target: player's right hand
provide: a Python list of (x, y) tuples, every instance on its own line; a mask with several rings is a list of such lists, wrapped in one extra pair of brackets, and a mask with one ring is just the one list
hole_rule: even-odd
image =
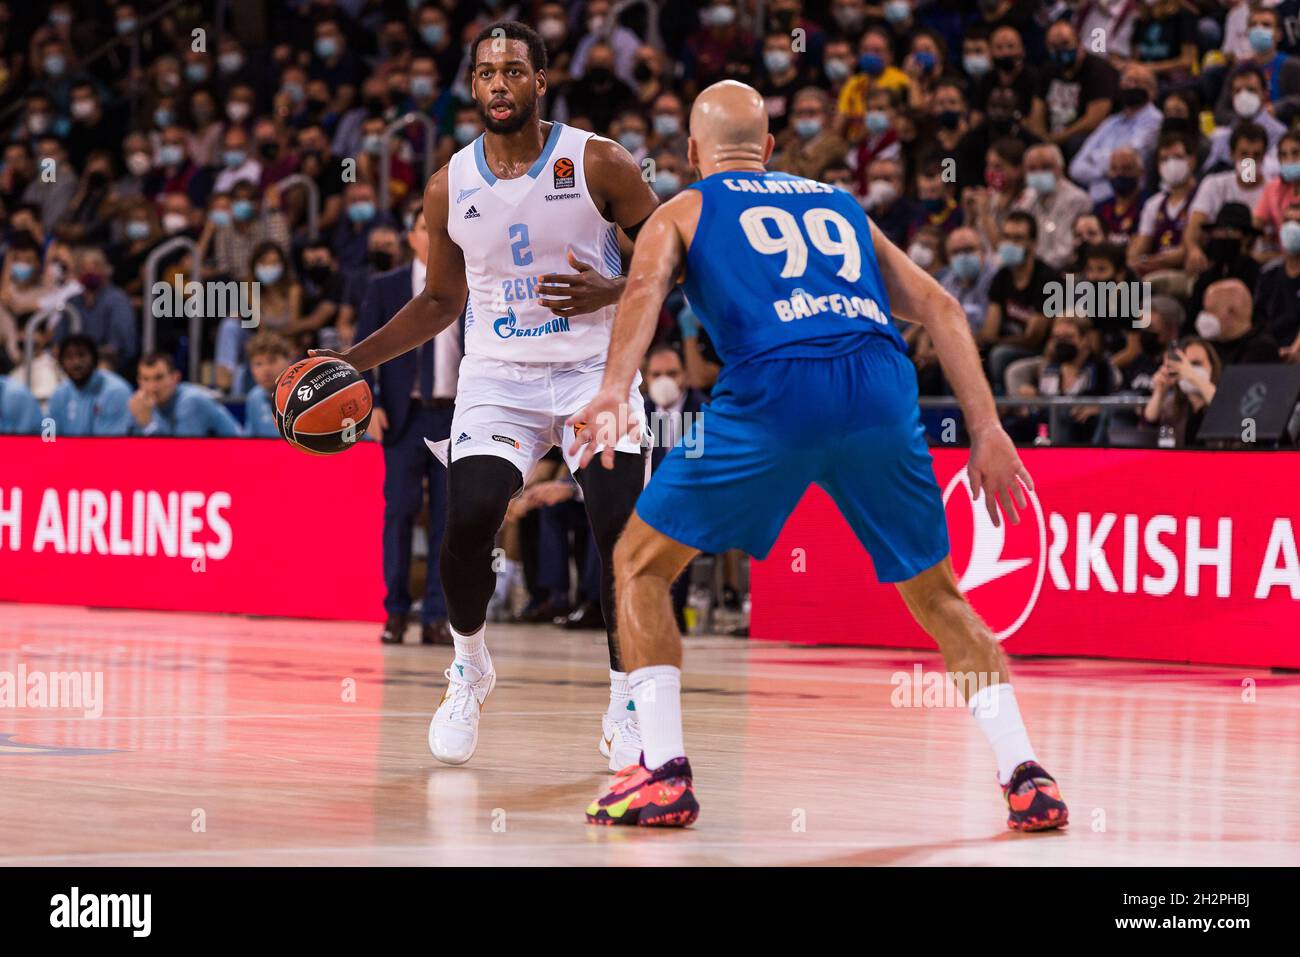
[(587, 406), (569, 418), (565, 423), (574, 429), (575, 437), (568, 450), (569, 455), (580, 455), (579, 468), (585, 468), (599, 451), (604, 468), (613, 469), (617, 442), (631, 431), (632, 423), (627, 404), (627, 391), (608, 390), (603, 387)]
[(971, 454), (967, 470), (972, 499), (977, 500), (982, 491), (985, 496), (985, 504), (994, 526), (1000, 526), (999, 504), (1011, 524), (1019, 524), (1020, 518), (1016, 507), (1023, 509), (1029, 507), (1025, 489), (1032, 491), (1034, 487), (1033, 479), (1023, 465), (1013, 443), (999, 422), (995, 422), (971, 434)]
[(346, 353), (336, 351), (327, 349), (313, 349), (308, 351), (308, 357), (313, 358), (319, 357), (324, 358), (338, 359), (353, 364)]

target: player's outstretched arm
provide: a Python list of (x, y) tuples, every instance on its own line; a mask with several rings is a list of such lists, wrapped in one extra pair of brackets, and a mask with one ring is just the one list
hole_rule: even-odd
[(1028, 505), (1021, 483), (1032, 490), (1032, 479), (1024, 467), (1013, 444), (1002, 427), (965, 314), (957, 301), (872, 224), (872, 240), (894, 314), (922, 325), (929, 335), (941, 365), (962, 410), (972, 442), (968, 474), (973, 498), (987, 490), (985, 503), (993, 523), (999, 524), (998, 501), (1013, 524), (1019, 521), (1018, 509)]
[(663, 303), (684, 265), (690, 236), (698, 219), (701, 202), (699, 191), (688, 190), (660, 207), (651, 215), (638, 237), (626, 284), (611, 331), (611, 340), (601, 389), (589, 405), (568, 420), (571, 425), (586, 425), (590, 428), (577, 429), (570, 455), (583, 449), (581, 463), (584, 467), (595, 454), (598, 446), (603, 445), (602, 464), (607, 468), (613, 468), (616, 441), (627, 433), (631, 417), (626, 407), (633, 378), (650, 344)]
[(316, 349), (310, 354), (344, 359), (361, 371), (367, 371), (428, 341), (457, 320), (464, 308), (467, 294), (462, 251), (451, 239), (447, 231), (448, 200), (447, 171), (445, 166), (431, 178), (424, 193), (424, 214), (429, 240), (425, 289), (413, 298), (386, 323), (369, 336), (342, 353)]

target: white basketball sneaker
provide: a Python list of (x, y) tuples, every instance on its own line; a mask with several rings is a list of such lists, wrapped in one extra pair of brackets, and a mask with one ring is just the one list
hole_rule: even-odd
[(602, 735), (599, 747), (601, 754), (609, 759), (608, 768), (610, 772), (616, 772), (631, 765), (639, 764), (643, 746), (635, 713), (633, 712), (626, 719), (619, 721), (612, 720), (608, 714), (602, 715)]
[(430, 724), (428, 738), (430, 752), (441, 762), (453, 765), (465, 764), (473, 755), (477, 744), (479, 722), (483, 704), (493, 689), (495, 682), (495, 671), (489, 661), (489, 670), (483, 674), (471, 665), (454, 661), (445, 674), (449, 684)]

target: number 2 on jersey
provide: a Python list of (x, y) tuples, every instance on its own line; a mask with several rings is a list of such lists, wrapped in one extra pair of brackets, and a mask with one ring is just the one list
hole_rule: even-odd
[[(785, 279), (802, 276), (807, 269), (808, 245), (793, 214), (784, 209), (771, 206), (756, 206), (745, 210), (739, 217), (740, 224), (751, 245), (756, 251), (768, 255), (784, 253), (786, 257), (780, 276)], [(824, 255), (844, 257), (836, 275), (850, 282), (856, 282), (861, 276), (862, 256), (855, 229), (843, 215), (829, 208), (820, 207), (807, 210), (803, 215), (803, 229), (814, 247)], [(778, 235), (772, 235), (767, 226), (770, 221), (774, 226)], [(836, 236), (831, 236), (828, 224), (834, 224)]]

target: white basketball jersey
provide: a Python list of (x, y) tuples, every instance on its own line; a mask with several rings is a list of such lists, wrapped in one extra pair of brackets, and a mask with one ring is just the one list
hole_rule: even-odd
[(448, 170), (449, 207), (447, 232), (463, 252), (468, 290), (465, 327), (465, 353), (518, 362), (575, 362), (606, 353), (615, 306), (581, 316), (559, 317), (538, 302), (537, 288), (541, 275), (574, 273), (566, 257), (571, 248), (576, 258), (612, 278), (622, 273), (616, 228), (596, 207), (586, 184), (584, 157), (587, 141), (593, 134), (553, 122), (540, 157), (525, 174), (513, 179), (497, 179), (485, 160), (483, 135), (453, 155)]

